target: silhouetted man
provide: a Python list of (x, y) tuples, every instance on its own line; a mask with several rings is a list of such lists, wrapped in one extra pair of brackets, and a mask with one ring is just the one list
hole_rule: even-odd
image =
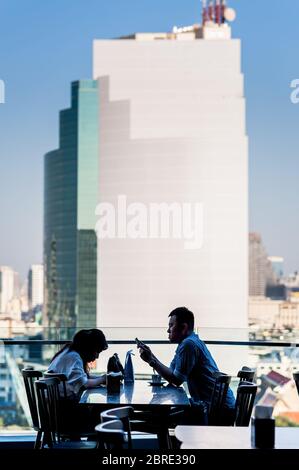
[[(178, 307), (169, 314), (169, 324), (167, 332), (171, 343), (179, 343), (169, 368), (161, 363), (148, 346), (143, 343), (139, 346), (140, 357), (153, 368), (165, 379), (170, 383), (179, 386), (186, 381), (191, 397), (191, 405), (197, 406), (197, 410), (201, 410), (201, 418), (194, 418), (194, 407), (185, 421), (193, 422), (197, 419), (201, 419), (201, 424), (206, 424), (206, 418), (203, 417), (203, 409), (206, 412), (210, 404), (215, 381), (213, 374), (219, 370), (210, 352), (205, 344), (194, 331), (194, 316), (192, 312), (185, 307)], [(232, 424), (234, 417), (235, 398), (230, 387), (227, 394), (223, 416), (223, 424)]]

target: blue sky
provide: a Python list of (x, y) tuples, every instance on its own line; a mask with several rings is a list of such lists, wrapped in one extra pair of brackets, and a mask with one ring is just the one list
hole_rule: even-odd
[[(1, 25), (0, 32), (0, 77), (6, 84), (6, 103), (0, 106), (0, 264), (9, 264), (25, 276), (30, 264), (42, 261), (43, 189), (43, 154), (58, 146), (58, 110), (69, 106), (70, 81), (91, 77), (92, 43), (93, 38), (109, 38), (137, 31), (169, 31), (173, 26), (189, 25), (200, 21), (200, 0), (88, 0), (25, 0), (2, 0), (0, 8)], [(245, 75), (245, 90), (247, 102), (247, 129), (250, 141), (250, 229), (261, 233), (269, 255), (284, 255), (286, 271), (292, 271), (299, 268), (299, 196), (299, 167), (298, 163), (299, 143), (299, 106), (290, 102), (290, 82), (299, 76), (298, 48), (299, 38), (297, 0), (228, 0), (229, 5), (237, 10), (237, 19), (233, 25), (233, 36), (242, 38), (242, 68)]]

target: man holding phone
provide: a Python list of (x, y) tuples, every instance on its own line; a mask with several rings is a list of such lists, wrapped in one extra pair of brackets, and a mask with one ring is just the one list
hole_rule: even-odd
[[(194, 316), (192, 312), (185, 307), (178, 307), (169, 314), (169, 323), (167, 332), (171, 343), (178, 343), (175, 355), (169, 367), (160, 362), (148, 346), (138, 340), (137, 345), (141, 358), (153, 368), (166, 380), (171, 384), (179, 387), (183, 382), (187, 382), (191, 398), (191, 405), (202, 408), (202, 413), (201, 424), (207, 424), (205, 415), (210, 403), (215, 382), (214, 373), (219, 370), (212, 356), (204, 342), (194, 332)], [(234, 417), (235, 398), (229, 387), (226, 400), (223, 424), (231, 425)], [(194, 410), (191, 410), (192, 414), (191, 421), (194, 420)]]

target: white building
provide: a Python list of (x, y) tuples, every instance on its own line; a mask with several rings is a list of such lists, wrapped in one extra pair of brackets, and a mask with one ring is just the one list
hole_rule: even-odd
[(256, 297), (257, 298), (251, 297), (249, 301), (249, 313), (248, 317), (250, 325), (258, 327), (261, 329), (299, 329), (299, 303), (297, 302), (278, 300), (274, 300), (266, 298)]
[[(145, 237), (149, 230), (143, 218), (144, 238), (139, 238), (141, 219), (135, 220), (135, 239), (130, 238), (121, 230), (121, 238), (100, 239), (98, 245), (98, 325), (105, 326), (151, 327), (167, 325), (169, 310), (184, 305), (194, 311), (198, 326), (216, 328), (247, 328), (248, 276), (248, 142), (245, 123), (245, 104), (243, 78), (241, 71), (241, 40), (230, 38), (230, 27), (225, 24), (221, 26), (213, 25), (209, 31), (196, 27), (170, 33), (138, 34), (123, 39), (94, 41), (93, 76), (99, 83), (99, 202), (113, 203), (119, 216), (117, 227), (121, 224), (117, 202), (118, 195), (125, 195), (127, 207), (130, 203), (140, 203), (148, 207), (152, 203), (202, 204), (203, 217), (198, 226), (204, 241), (198, 249), (186, 249), (183, 239)], [(132, 206), (126, 220), (131, 220), (141, 206)]]
[(44, 297), (44, 268), (42, 264), (36, 264), (31, 266), (28, 276), (28, 290), (29, 308), (33, 308), (38, 305), (42, 305)]
[(14, 270), (10, 267), (6, 266), (0, 266), (0, 313), (6, 313), (8, 306), (9, 302), (13, 299), (15, 292), (15, 274)]

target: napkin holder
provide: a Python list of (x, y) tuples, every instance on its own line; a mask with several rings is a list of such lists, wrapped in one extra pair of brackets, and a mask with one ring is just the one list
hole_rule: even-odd
[(259, 448), (275, 448), (275, 420), (272, 416), (273, 407), (264, 407), (260, 406), (255, 408), (255, 415), (251, 420), (251, 439), (252, 447)]
[(111, 372), (106, 375), (107, 394), (119, 394), (120, 392), (120, 386), (123, 375), (121, 372)]

